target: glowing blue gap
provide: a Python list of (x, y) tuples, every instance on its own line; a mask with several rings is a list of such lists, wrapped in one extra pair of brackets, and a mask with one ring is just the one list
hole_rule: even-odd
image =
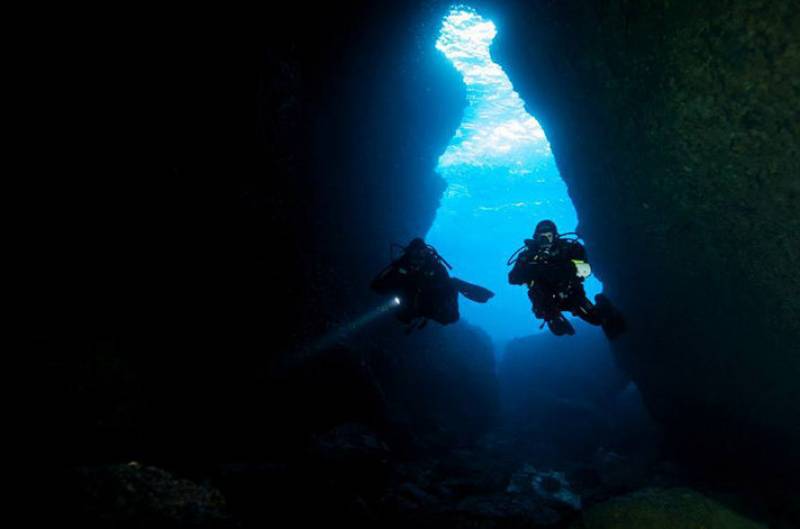
[[(497, 32), (496, 26), (469, 7), (453, 7), (445, 19), (436, 45), (461, 73), (466, 86), (468, 104), (461, 124), (439, 161), (437, 170), (448, 184), (434, 223), (426, 238), (455, 266), (453, 275), (486, 286), (497, 294), (487, 305), (477, 305), (462, 299), (462, 317), (487, 331), (500, 349), (507, 340), (539, 331), (539, 322), (533, 318), (525, 288), (508, 286), (506, 261), (509, 255), (521, 245), (524, 238), (531, 236), (536, 223), (545, 217), (554, 220), (562, 233), (575, 231), (577, 216), (554, 161), (546, 135), (536, 119), (525, 111), (524, 103), (501, 67), (492, 60), (489, 47)], [(585, 284), (590, 299), (603, 288), (593, 276)]]

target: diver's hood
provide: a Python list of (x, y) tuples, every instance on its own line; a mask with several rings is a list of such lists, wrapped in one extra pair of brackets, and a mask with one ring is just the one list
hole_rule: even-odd
[(407, 247), (406, 246), (406, 251), (410, 252), (423, 250), (427, 249), (427, 245), (422, 238), (416, 238), (411, 240)]
[(533, 237), (535, 239), (542, 233), (546, 233), (548, 232), (553, 233), (555, 239), (558, 235), (557, 227), (553, 221), (549, 220), (541, 220), (537, 225), (534, 232)]

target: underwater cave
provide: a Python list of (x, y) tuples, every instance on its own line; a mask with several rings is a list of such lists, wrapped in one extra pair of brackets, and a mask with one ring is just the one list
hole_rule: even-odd
[[(45, 174), (78, 174), (50, 186), (37, 177), (29, 216), (32, 229), (31, 341), (42, 368), (29, 396), (45, 481), (32, 517), (93, 527), (251, 527), (335, 524), (351, 527), (498, 527), (597, 529), (644, 527), (800, 527), (800, 284), (794, 271), (800, 235), (800, 87), (800, 12), (790, 3), (755, 0), (695, 1), (476, 0), (465, 6), (441, 0), (392, 3), (357, 0), (343, 4), (273, 6), (227, 38), (218, 18), (163, 27), (120, 44), (106, 34), (88, 51), (72, 26), (44, 68), (48, 88), (55, 72), (68, 81), (61, 94), (82, 115), (42, 119), (74, 127), (38, 156)], [(545, 217), (580, 238), (593, 274), (583, 283), (590, 299), (602, 292), (624, 318), (625, 331), (615, 336), (568, 314), (576, 334), (556, 337), (533, 312), (526, 285), (509, 285), (507, 260)], [(449, 276), (489, 288), (495, 297), (475, 303), (451, 281), (461, 318), (405, 326), (406, 295), (381, 295), (370, 285), (399, 261), (392, 244), (408, 248), (421, 236), (453, 266)]]

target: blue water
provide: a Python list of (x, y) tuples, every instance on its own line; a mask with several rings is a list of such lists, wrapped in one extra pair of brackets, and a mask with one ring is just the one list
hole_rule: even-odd
[[(467, 103), (462, 122), (444, 153), (440, 156), (437, 171), (448, 182), (441, 204), (427, 238), (454, 267), (451, 275), (489, 287), (497, 296), (484, 306), (461, 298), (462, 318), (487, 330), (500, 352), (508, 340), (538, 332), (540, 322), (534, 319), (524, 287), (508, 285), (506, 260), (532, 233), (537, 222), (545, 217), (554, 220), (562, 233), (575, 231), (577, 216), (555, 162), (545, 133), (535, 118), (526, 112), (523, 101), (515, 91), (506, 73), (491, 58), (489, 46), (497, 33), (495, 25), (470, 8), (459, 7), (452, 10), (444, 20), (436, 48), (445, 54), (461, 74), (466, 85)], [(585, 285), (590, 299), (603, 288), (596, 278), (590, 276)], [(581, 332), (582, 324), (576, 322), (576, 331)]]

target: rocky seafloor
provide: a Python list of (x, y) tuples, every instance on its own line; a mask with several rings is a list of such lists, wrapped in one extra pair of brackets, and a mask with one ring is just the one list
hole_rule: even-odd
[(348, 527), (433, 528), (556, 528), (583, 529), (680, 528), (737, 529), (793, 526), (788, 498), (781, 519), (766, 520), (766, 508), (735, 494), (692, 477), (682, 466), (661, 457), (645, 458), (620, 454), (600, 448), (587, 460), (564, 461), (557, 467), (534, 461), (541, 448), (506, 430), (492, 433), (467, 446), (437, 452), (436, 435), (426, 440), (428, 453), (411, 459), (394, 454), (391, 447), (365, 425), (346, 422), (314, 440), (304, 457), (290, 462), (279, 458), (261, 463), (207, 465), (200, 474), (194, 467), (187, 479), (180, 468), (169, 471), (141, 462), (76, 467), (69, 471), (70, 489), (61, 491), (70, 501), (58, 518), (91, 527), (180, 527), (205, 528), (266, 527), (301, 527), (327, 523)]

